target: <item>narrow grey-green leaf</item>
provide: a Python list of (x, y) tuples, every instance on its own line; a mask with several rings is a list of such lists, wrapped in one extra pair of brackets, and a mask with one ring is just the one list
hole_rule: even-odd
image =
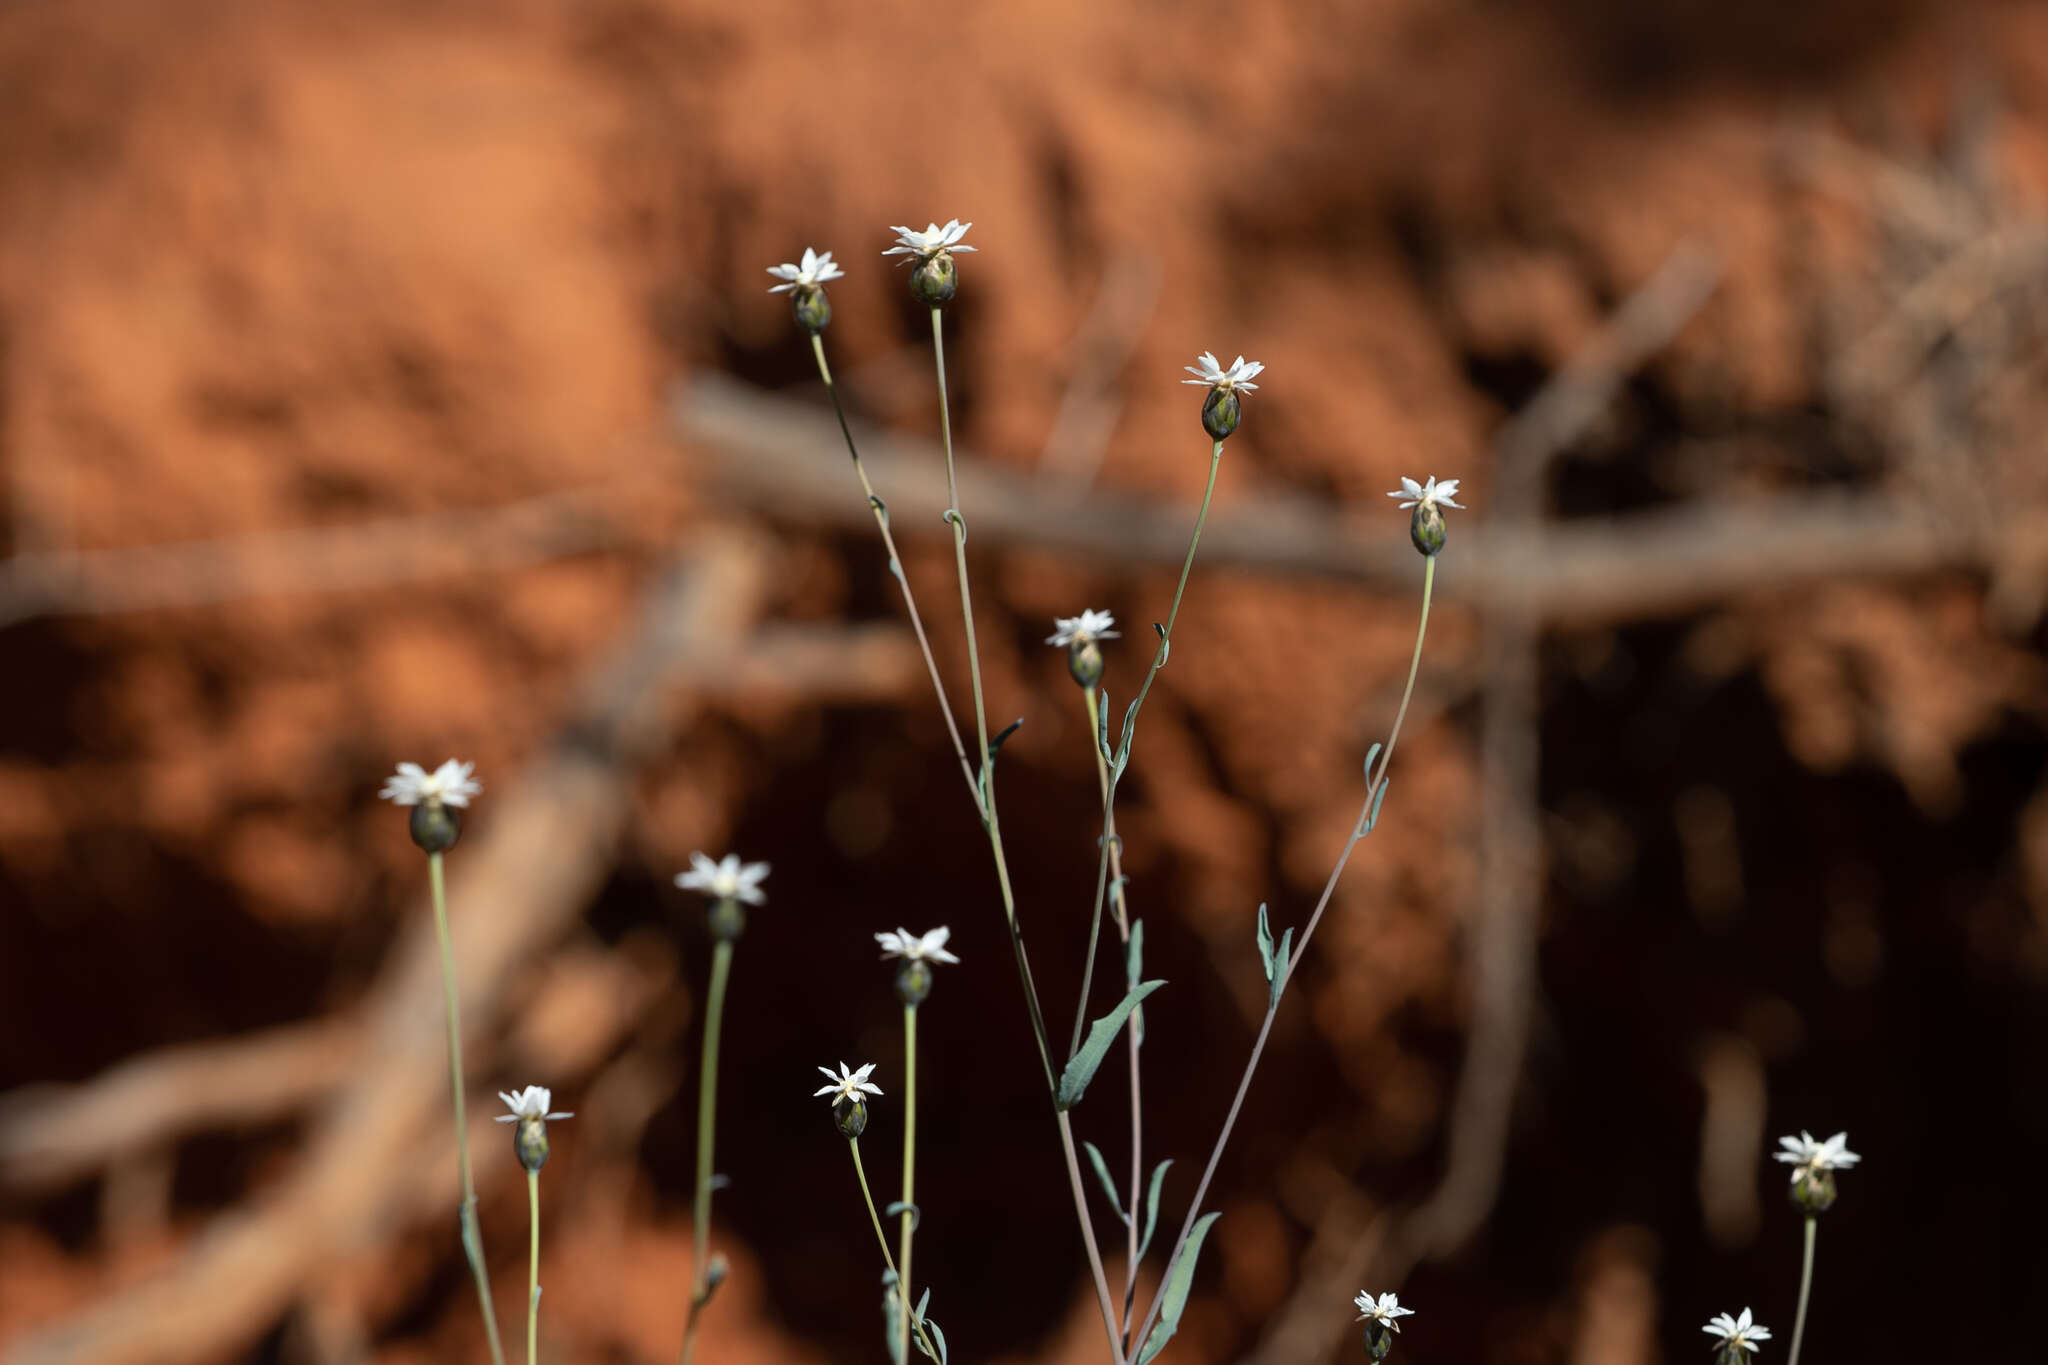
[(1143, 942), (1142, 919), (1132, 921), (1130, 939), (1126, 947), (1127, 990), (1136, 988), (1142, 974)]
[(871, 506), (877, 514), (885, 530), (889, 520), (889, 511), (885, 502), (877, 496), (871, 495), (869, 499)]
[(1369, 833), (1376, 825), (1380, 814), (1380, 808), (1383, 803), (1390, 785), (1387, 781), (1383, 780), (1375, 794), (1369, 820), (1366, 827)]
[(886, 1269), (883, 1273), (883, 1313), (885, 1325), (885, 1340), (889, 1355), (894, 1365), (906, 1365), (902, 1329), (901, 1294), (898, 1289), (898, 1275), (893, 1269)]
[(1093, 1143), (1084, 1140), (1083, 1145), (1086, 1150), (1094, 1170), (1103, 1188), (1107, 1198), (1120, 1220), (1128, 1224), (1130, 1218), (1122, 1209), (1117, 1190), (1104, 1158), (1099, 1150)]
[(988, 748), (989, 759), (993, 762), (1003, 744), (1024, 724), (1024, 717), (1019, 717), (1011, 723), (989, 741)]
[(906, 1212), (910, 1213), (912, 1232), (918, 1231), (921, 1223), (921, 1210), (913, 1203), (906, 1203), (900, 1200), (891, 1202), (883, 1211), (883, 1218), (894, 1218)]
[(938, 1351), (938, 1365), (948, 1365), (948, 1358), (949, 1352), (945, 1336), (942, 1330), (935, 1320), (926, 1318), (923, 1323), (933, 1338)]
[(1060, 1111), (1069, 1110), (1079, 1102), (1093, 1078), (1116, 1034), (1137, 1004), (1166, 982), (1160, 979), (1138, 985), (1110, 1012), (1093, 1023), (1081, 1047), (1067, 1062), (1058, 1084), (1056, 1106)]
[(929, 1285), (920, 1298), (913, 1312), (913, 1322), (922, 1325), (931, 1296), (931, 1289)]
[(1097, 743), (1100, 754), (1106, 763), (1114, 759), (1109, 744), (1107, 731), (1109, 707), (1109, 697), (1107, 688), (1103, 687), (1099, 689), (1099, 703), (1096, 716), (1097, 728)]
[(1291, 946), (1292, 930), (1290, 926), (1283, 934), (1269, 972), (1269, 1012), (1276, 1010), (1289, 977), (1288, 964), (1291, 958)]
[(1370, 783), (1373, 779), (1373, 763), (1383, 747), (1380, 743), (1375, 742), (1370, 747), (1364, 761), (1363, 768), (1365, 779)]
[(1138, 1251), (1138, 1257), (1141, 1262), (1147, 1252), (1156, 1230), (1158, 1207), (1164, 1177), (1168, 1169), (1173, 1163), (1171, 1159), (1161, 1161), (1155, 1168), (1151, 1176), (1146, 1200), (1145, 1223)]
[(1274, 976), (1273, 941), (1269, 925), (1267, 904), (1262, 902), (1259, 906), (1257, 920), (1257, 942), (1265, 978), (1270, 984)]
[(1176, 1331), (1190, 1291), (1195, 1267), (1203, 1241), (1209, 1228), (1221, 1214), (1213, 1212), (1201, 1217), (1191, 1230), (1183, 1251), (1163, 1292), (1161, 1315), (1132, 1365), (1145, 1365), (1163, 1349)]
[(1112, 788), (1116, 787), (1129, 760), (1135, 720), (1143, 693), (1127, 708), (1115, 757), (1112, 761), (1110, 778)]

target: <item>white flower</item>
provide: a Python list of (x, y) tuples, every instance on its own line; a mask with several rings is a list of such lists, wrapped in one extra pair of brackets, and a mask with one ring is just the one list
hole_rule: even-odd
[(1419, 503), (1432, 504), (1466, 510), (1453, 500), (1458, 490), (1460, 479), (1445, 480), (1440, 483), (1432, 475), (1422, 486), (1404, 475), (1401, 479), (1403, 489), (1386, 494), (1391, 498), (1400, 499), (1399, 507), (1405, 510)]
[(552, 1121), (574, 1117), (571, 1112), (550, 1112), (551, 1092), (546, 1087), (530, 1086), (517, 1093), (499, 1092), (499, 1097), (511, 1110), (511, 1114), (496, 1116), (496, 1122), (511, 1123), (530, 1118)]
[(1199, 385), (1226, 392), (1236, 389), (1255, 391), (1259, 385), (1251, 381), (1266, 368), (1261, 362), (1248, 362), (1240, 354), (1229, 368), (1221, 367), (1213, 353), (1205, 352), (1198, 357), (1199, 366), (1183, 366), (1185, 370), (1197, 378), (1180, 381), (1185, 384)]
[(934, 222), (921, 232), (906, 226), (895, 226), (891, 229), (898, 234), (897, 245), (884, 251), (884, 255), (910, 255), (920, 260), (927, 259), (944, 251), (975, 252), (977, 248), (961, 244), (961, 239), (973, 224), (954, 219), (942, 227)]
[(766, 272), (786, 282), (770, 288), (770, 294), (817, 286), (843, 277), (844, 273), (833, 261), (831, 252), (817, 253), (807, 246), (799, 264), (787, 263), (766, 268)]
[(1860, 1161), (1860, 1156), (1846, 1149), (1846, 1132), (1839, 1132), (1824, 1141), (1817, 1141), (1803, 1129), (1798, 1137), (1780, 1137), (1780, 1144), (1785, 1150), (1772, 1154), (1776, 1160), (1792, 1164), (1791, 1180), (1795, 1183), (1818, 1172), (1852, 1167)]
[(1115, 624), (1111, 612), (1085, 609), (1080, 616), (1073, 618), (1055, 618), (1056, 632), (1046, 640), (1046, 644), (1054, 646), (1067, 646), (1080, 641), (1120, 638), (1119, 633), (1109, 628)]
[(765, 898), (758, 885), (769, 873), (769, 865), (765, 863), (743, 864), (737, 854), (729, 854), (717, 863), (699, 850), (692, 854), (692, 869), (675, 877), (675, 884), (682, 889), (700, 891), (716, 900), (734, 900), (756, 905), (765, 904)]
[(831, 1096), (835, 1104), (843, 1100), (864, 1104), (864, 1093), (878, 1096), (883, 1093), (879, 1087), (869, 1083), (867, 1079), (874, 1069), (875, 1064), (869, 1063), (851, 1072), (842, 1061), (836, 1074), (830, 1067), (821, 1066), (817, 1069), (833, 1083), (814, 1091), (814, 1096)]
[(883, 959), (902, 958), (913, 961), (926, 960), (958, 964), (959, 959), (943, 947), (950, 935), (949, 927), (941, 926), (920, 937), (900, 928), (894, 931), (876, 933), (875, 937), (883, 950)]
[(1397, 1294), (1390, 1292), (1376, 1298), (1368, 1292), (1362, 1292), (1354, 1298), (1354, 1305), (1361, 1311), (1357, 1321), (1379, 1320), (1396, 1332), (1400, 1330), (1396, 1319), (1403, 1316), (1413, 1315), (1414, 1310), (1399, 1307)]
[(467, 807), (470, 797), (480, 793), (482, 787), (470, 777), (475, 764), (449, 759), (430, 774), (418, 764), (402, 761), (395, 772), (378, 795), (402, 807), (437, 802), (456, 807)]
[(1771, 1333), (1765, 1326), (1753, 1323), (1750, 1309), (1746, 1306), (1737, 1318), (1724, 1313), (1720, 1314), (1703, 1327), (1703, 1332), (1723, 1338), (1725, 1348), (1736, 1348), (1753, 1353), (1756, 1349), (1756, 1343), (1770, 1339)]

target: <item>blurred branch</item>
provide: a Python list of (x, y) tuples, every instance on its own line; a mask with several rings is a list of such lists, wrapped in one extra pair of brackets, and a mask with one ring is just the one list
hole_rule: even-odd
[[(30, 1191), (57, 1187), (195, 1132), (278, 1121), (319, 1102), (349, 1079), (363, 1061), (371, 1040), (365, 1020), (351, 1016), (144, 1053), (81, 1085), (30, 1087), (0, 1095), (0, 1183)], [(678, 661), (670, 671), (670, 686), (690, 685), (701, 702), (784, 691), (832, 701), (892, 699), (911, 683), (921, 665), (907, 631), (895, 626), (846, 627), (764, 626), (728, 656)]]
[[(2041, 544), (2048, 535), (2048, 513), (2012, 509), (1993, 540), (1924, 503), (1875, 493), (1803, 494), (1797, 497), (1693, 503), (1618, 517), (1539, 527), (1459, 526), (1456, 562), (1446, 564), (1446, 585), (1461, 605), (1510, 610), (1555, 624), (1607, 623), (1682, 613), (1755, 589), (1789, 589), (1840, 576), (1901, 575), (1995, 563), (2003, 545)], [(697, 376), (672, 404), (678, 432), (706, 454), (707, 474), (732, 500), (778, 519), (855, 528), (871, 515), (859, 500), (842, 496), (842, 447), (830, 413), (710, 374)], [(958, 461), (962, 498), (974, 506), (973, 544), (1064, 550), (1125, 564), (1176, 565), (1185, 550), (1187, 508), (1096, 489), (1082, 495), (969, 457)], [(1203, 536), (1204, 564), (1337, 579), (1405, 592), (1413, 580), (1413, 551), (1402, 542), (1359, 535), (1356, 521), (1319, 500), (1255, 493), (1214, 514)], [(937, 447), (898, 434), (858, 431), (864, 461), (889, 503), (895, 529), (907, 537), (942, 536), (943, 484)], [(1577, 397), (1556, 406), (1580, 411)]]
[[(411, 1187), (423, 1142), (445, 1119), (435, 1098), (442, 1051), (435, 952), (423, 903), (381, 977), (367, 1010), (366, 1047), (349, 1083), (314, 1120), (309, 1148), (296, 1171), (247, 1211), (224, 1215), (164, 1273), (11, 1344), (4, 1358), (13, 1365), (82, 1361), (121, 1365), (223, 1358), (279, 1317), (323, 1263), (423, 1209)], [(476, 838), (453, 863), (452, 914), (465, 1009), (479, 1038), (494, 1032), (512, 973), (574, 921), (607, 874), (632, 798), (632, 774), (661, 753), (677, 721), (676, 685), (733, 657), (762, 599), (767, 566), (760, 544), (728, 534), (704, 533), (646, 596), (640, 616), (597, 670), (555, 740), (477, 821)], [(453, 1199), (452, 1168), (441, 1196)]]

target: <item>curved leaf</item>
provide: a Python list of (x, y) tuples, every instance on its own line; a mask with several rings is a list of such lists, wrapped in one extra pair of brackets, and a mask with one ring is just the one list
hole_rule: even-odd
[(1062, 1111), (1073, 1108), (1081, 1099), (1124, 1021), (1143, 999), (1164, 984), (1164, 979), (1142, 983), (1130, 991), (1116, 1007), (1093, 1023), (1082, 1046), (1067, 1062), (1059, 1081), (1055, 1106)]
[(1099, 1150), (1093, 1143), (1084, 1140), (1082, 1144), (1086, 1151), (1097, 1176), (1101, 1183), (1107, 1198), (1120, 1220), (1128, 1224), (1129, 1216), (1123, 1211), (1115, 1185), (1104, 1158)]
[(1191, 1287), (1194, 1271), (1201, 1247), (1207, 1232), (1220, 1213), (1212, 1212), (1201, 1217), (1191, 1230), (1181, 1255), (1163, 1291), (1161, 1315), (1132, 1364), (1145, 1365), (1162, 1350), (1177, 1330)]
[(1149, 1248), (1156, 1228), (1158, 1207), (1163, 1180), (1167, 1170), (1173, 1163), (1171, 1159), (1164, 1159), (1156, 1166), (1151, 1177), (1146, 1202), (1145, 1224), (1137, 1255), (1141, 1261)]

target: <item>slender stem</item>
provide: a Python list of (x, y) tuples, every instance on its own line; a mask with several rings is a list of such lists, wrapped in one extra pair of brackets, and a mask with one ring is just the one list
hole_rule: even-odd
[(943, 717), (971, 796), (979, 810), (982, 800), (924, 626), (892, 535), (885, 504), (878, 498), (859, 455), (823, 350), (821, 335), (813, 331), (811, 338), (819, 373), (829, 395), (851, 458), (889, 556), (891, 570), (898, 582), (912, 627), (941, 707)]
[[(848, 1140), (857, 1176), (885, 1264), (891, 1271), (897, 1271), (897, 1266), (881, 1224), (865, 1173), (857, 1137)], [(899, 1270), (897, 1277), (898, 1296), (906, 1324), (912, 1321), (912, 1312), (906, 1285)], [(936, 1361), (940, 1358), (920, 1320), (912, 1324), (930, 1359)]]
[(693, 1357), (701, 1311), (708, 1297), (708, 1240), (710, 1223), (716, 1123), (717, 1075), (723, 1007), (733, 950), (732, 939), (720, 938), (715, 945), (708, 992), (700, 1069), (696, 1183), (693, 1201), (693, 1290), (681, 1354), (682, 1365), (688, 1365)]
[(527, 1322), (527, 1365), (536, 1365), (538, 1304), (540, 1300), (539, 1269), (540, 1225), (538, 1183), (538, 1170), (528, 1170), (530, 1218), (529, 1303)]
[(1797, 1365), (1800, 1355), (1807, 1312), (1815, 1254), (1817, 1230), (1817, 1218), (1808, 1215), (1805, 1225), (1804, 1250), (1798, 1303), (1788, 1365)]
[[(1275, 969), (1285, 972), (1283, 986), (1303, 957), (1354, 849), (1366, 834), (1379, 791), (1385, 783), (1387, 768), (1413, 689), (1426, 630), (1433, 589), (1435, 556), (1427, 557), (1421, 611), (1406, 689), (1375, 774), (1369, 776), (1361, 811), (1324, 886), (1298, 944), (1286, 962)], [(1161, 1285), (1170, 1282), (1230, 1136), (1266, 1044), (1277, 1007), (1269, 1004), (1225, 1119), (1174, 1244)], [(1163, 1294), (1157, 1292), (1135, 1339), (1142, 1339), (1163, 1308)]]
[[(1129, 1332), (1134, 1304), (1139, 1259), (1137, 1211), (1142, 1190), (1142, 1101), (1140, 1059), (1143, 1027), (1141, 1006), (1130, 1014), (1126, 1028), (1131, 1122), (1131, 1185), (1128, 1203), (1126, 1272), (1121, 1320), (1125, 1349), (1129, 1350)], [(1121, 865), (1121, 850), (1110, 811), (1108, 818), (1110, 848), (1111, 898), (1120, 937), (1128, 953), (1131, 936), (1126, 890)], [(1091, 685), (1083, 690), (1088, 716), (1088, 742), (1095, 761), (1101, 798), (1108, 808), (1111, 796), (1107, 763), (1096, 740), (1100, 724), (1100, 699), (1097, 687)], [(1094, 958), (1092, 928), (1090, 962)]]
[[(914, 1205), (916, 1110), (916, 1035), (917, 1007), (913, 1004), (904, 1006), (904, 1027), (906, 1086), (901, 1199), (906, 1206)], [(909, 1302), (914, 1229), (916, 1220), (911, 1207), (906, 1207), (900, 1215), (899, 1252), (899, 1273), (905, 1302)], [(901, 1334), (903, 1349), (907, 1356), (909, 1325), (907, 1313)]]
[[(969, 579), (964, 550), (966, 527), (959, 505), (951, 432), (945, 367), (941, 309), (935, 306), (931, 311), (939, 409), (947, 475), (949, 504), (947, 519), (952, 528), (971, 679), (980, 747), (977, 751), (977, 762), (984, 773), (983, 786), (992, 789), (987, 758), (988, 730)], [(991, 792), (986, 795), (985, 804), (993, 819), (993, 801)]]
[(468, 1149), (459, 1003), (446, 898), (443, 854), (429, 853), (430, 888), (442, 971), (452, 1101), (462, 1189), (459, 1219), (463, 1246), (475, 1281), (493, 1365), (503, 1365), (503, 1351), (489, 1280), (484, 1267), (476, 1209), (477, 1201)]

